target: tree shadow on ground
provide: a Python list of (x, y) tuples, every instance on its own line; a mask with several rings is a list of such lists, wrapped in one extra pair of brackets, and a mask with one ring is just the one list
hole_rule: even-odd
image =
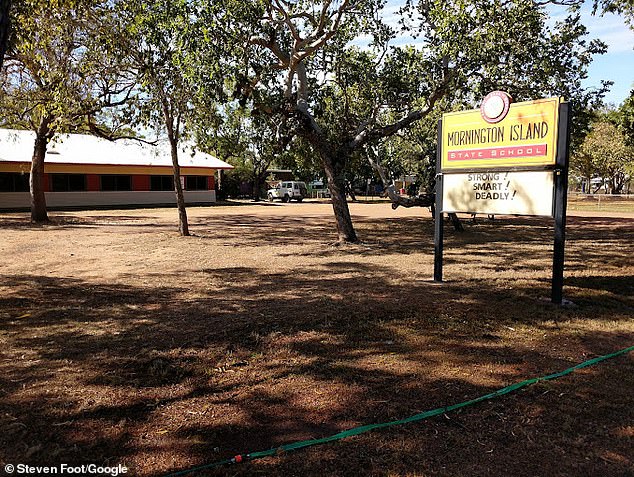
[[(206, 272), (225, 278), (227, 286), (194, 300), (183, 298), (184, 289), (164, 287), (138, 288), (60, 278), (32, 276), (5, 276), (2, 282), (22, 298), (0, 298), (4, 333), (13, 344), (2, 366), (3, 385), (2, 412), (15, 425), (3, 436), (4, 460), (18, 456), (40, 463), (101, 461), (106, 454), (117, 462), (149, 455), (168, 455), (183, 463), (203, 462), (249, 449), (269, 448), (292, 440), (320, 437), (360, 423), (384, 421), (484, 394), (515, 380), (569, 366), (576, 360), (557, 354), (557, 332), (542, 323), (584, 313), (560, 310), (512, 293), (498, 293), (492, 287), (469, 283), (438, 288), (423, 282), (403, 289), (364, 263), (332, 263), (322, 269), (317, 283), (312, 275), (257, 274), (251, 269), (237, 267)], [(554, 335), (541, 337), (535, 350), (502, 340), (500, 333), (505, 326), (539, 328)], [(581, 354), (607, 352), (630, 337), (605, 333), (605, 350), (593, 338), (591, 348), (572, 338)], [(168, 459), (136, 467), (141, 475), (161, 475), (156, 469), (171, 469)], [(380, 451), (363, 437), (361, 458)], [(517, 315), (507, 306), (512, 300), (515, 308), (532, 307), (535, 313)], [(450, 298), (460, 290), (461, 305)], [(46, 308), (39, 307), (41, 296), (47, 296)], [(370, 282), (362, 279), (369, 274), (375, 278)], [(29, 356), (16, 356), (27, 349)]]
[[(10, 293), (0, 297), (2, 360), (0, 364), (0, 457), (4, 462), (129, 464), (136, 475), (155, 475), (301, 439), (321, 437), (364, 423), (386, 421), (480, 396), (513, 382), (565, 368), (585, 359), (631, 345), (630, 273), (617, 274), (613, 265), (605, 277), (577, 275), (566, 280), (574, 298), (592, 305), (563, 309), (538, 299), (544, 292), (536, 287), (544, 277), (505, 276), (506, 288), (490, 272), (481, 277), (466, 276), (458, 267), (477, 265), (480, 256), (487, 253), (513, 264), (524, 274), (536, 257), (510, 245), (513, 235), (539, 244), (537, 254), (549, 253), (541, 244), (550, 234), (543, 222), (518, 219), (450, 237), (451, 247), (467, 249), (463, 257), (451, 256), (448, 266), (459, 279), (439, 286), (420, 280), (394, 280), (399, 267), (364, 262), (364, 255), (386, 253), (407, 256), (421, 243), (420, 237), (393, 244), (395, 228), (419, 224), (415, 219), (403, 223), (360, 221), (378, 247), (368, 250), (361, 247), (327, 249), (326, 262), (288, 272), (267, 271), (240, 266), (204, 270), (196, 285), (175, 273), (146, 273), (149, 282), (183, 283), (178, 286), (138, 286), (56, 276), (5, 274), (0, 281)], [(449, 475), (628, 475), (632, 462), (631, 447), (634, 400), (634, 364), (629, 356), (552, 383), (536, 386), (509, 397), (420, 424), (373, 433), (337, 444), (213, 472), (220, 475), (382, 475), (411, 473)], [(313, 236), (316, 244), (324, 245), (323, 224), (318, 219), (281, 221), (238, 217), (205, 219), (198, 225), (209, 230), (206, 240), (223, 241), (210, 230), (223, 226), (241, 230), (236, 243), (249, 246), (270, 238), (283, 248), (285, 235), (299, 227), (302, 237)], [(606, 241), (605, 231), (589, 231), (587, 222), (571, 226), (571, 234), (583, 243), (573, 246), (577, 261), (590, 267), (601, 260), (601, 254), (584, 244)], [(632, 251), (631, 226), (622, 226), (623, 256)], [(429, 235), (430, 221), (419, 225)], [(609, 295), (596, 297), (597, 286)]]

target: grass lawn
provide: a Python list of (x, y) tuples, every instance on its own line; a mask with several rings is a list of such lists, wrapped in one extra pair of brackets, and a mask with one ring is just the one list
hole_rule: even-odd
[(632, 195), (626, 197), (615, 195), (617, 196), (601, 195), (598, 194), (593, 196), (579, 196), (571, 195), (568, 199), (568, 210), (575, 211), (590, 211), (613, 212), (621, 212), (634, 214), (634, 196)]
[[(335, 248), (334, 222), (329, 204), (302, 203), (189, 208), (192, 237), (178, 237), (174, 209), (52, 213), (51, 225), (28, 225), (27, 214), (0, 213), (0, 463), (40, 465), (79, 464), (126, 465), (130, 475), (155, 476), (298, 440), (323, 437), (354, 426), (402, 418), (426, 410), (474, 398), (520, 380), (562, 370), (584, 360), (634, 345), (634, 214), (620, 213), (621, 217), (569, 216), (564, 293), (576, 306), (562, 308), (549, 304), (553, 221), (539, 218), (479, 218), (458, 235), (447, 223), (445, 235), (445, 284), (433, 284), (433, 224), (426, 210), (393, 210), (386, 203), (350, 205), (362, 244)], [(206, 472), (197, 475), (400, 476), (631, 476), (634, 468), (634, 352), (550, 382), (419, 423), (376, 431), (339, 442)]]

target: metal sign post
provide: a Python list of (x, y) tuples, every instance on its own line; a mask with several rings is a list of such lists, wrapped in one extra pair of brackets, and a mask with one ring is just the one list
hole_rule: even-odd
[(561, 305), (563, 301), (563, 283), (564, 261), (567, 192), (568, 183), (569, 141), (570, 133), (570, 107), (568, 103), (561, 103), (559, 111), (559, 130), (557, 158), (554, 181), (555, 183), (554, 216), (555, 223), (554, 232), (554, 244), (551, 301), (552, 303)]
[(435, 222), (434, 257), (434, 282), (442, 282), (443, 268), (443, 240), (444, 230), (443, 225), (444, 220), (443, 207), (443, 177), (441, 171), (441, 165), (442, 153), (441, 149), (442, 141), (442, 120), (438, 120), (438, 141), (436, 165), (435, 200), (435, 211), (434, 218)]

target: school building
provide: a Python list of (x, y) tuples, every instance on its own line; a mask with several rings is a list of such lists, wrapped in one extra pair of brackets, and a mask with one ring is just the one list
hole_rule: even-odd
[[(172, 165), (169, 144), (165, 141), (155, 146), (131, 140), (110, 141), (88, 135), (69, 134), (57, 136), (48, 146), (45, 162), (44, 188), (48, 208), (76, 207), (80, 208), (101, 207), (167, 205), (175, 204)], [(29, 131), (0, 129), (0, 210), (28, 209), (30, 205), (29, 186), (29, 176), (36, 133)], [(215, 175), (217, 171), (232, 169), (232, 166), (208, 154), (184, 146), (179, 148), (179, 161), (186, 204), (199, 205), (215, 202)]]

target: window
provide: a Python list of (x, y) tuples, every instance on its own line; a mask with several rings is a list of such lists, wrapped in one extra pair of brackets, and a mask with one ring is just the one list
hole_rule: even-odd
[(173, 191), (174, 189), (173, 176), (150, 176), (150, 191)]
[(83, 174), (51, 174), (51, 190), (54, 192), (61, 192), (86, 191), (86, 176)]
[(29, 174), (15, 173), (0, 173), (0, 192), (29, 192)]
[(207, 176), (185, 176), (185, 188), (188, 190), (208, 190)]
[(101, 175), (101, 191), (128, 191), (132, 190), (131, 185), (131, 176), (127, 175)]

